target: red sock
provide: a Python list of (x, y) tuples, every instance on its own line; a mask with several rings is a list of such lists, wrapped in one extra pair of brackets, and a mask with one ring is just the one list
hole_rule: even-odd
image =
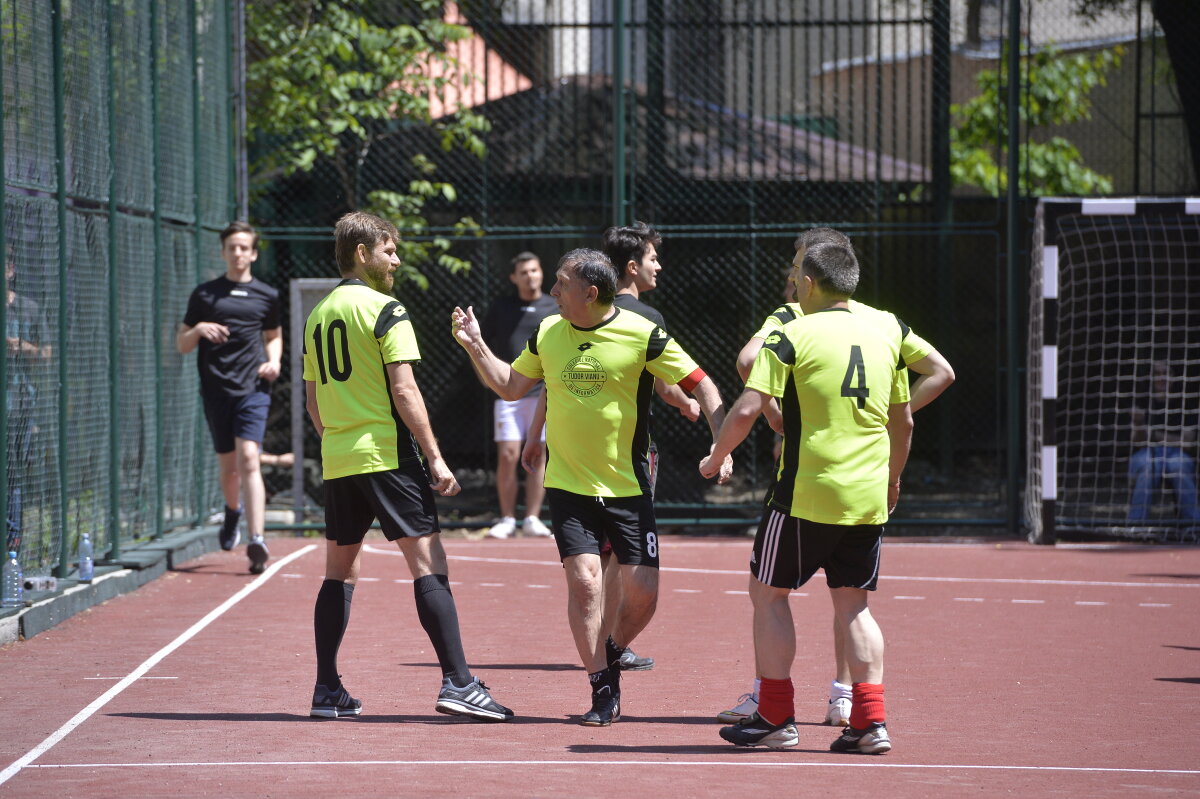
[(851, 727), (860, 730), (864, 729), (874, 722), (885, 722), (884, 689), (884, 684), (854, 683), (852, 687), (852, 706), (849, 723)]
[(773, 725), (779, 725), (789, 718), (794, 717), (794, 689), (791, 679), (780, 680), (761, 678), (758, 713), (764, 720)]

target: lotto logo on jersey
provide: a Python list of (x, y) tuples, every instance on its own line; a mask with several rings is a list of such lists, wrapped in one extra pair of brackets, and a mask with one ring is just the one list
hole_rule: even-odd
[(591, 356), (581, 355), (569, 361), (561, 374), (562, 381), (566, 388), (577, 396), (586, 398), (597, 394), (603, 387), (607, 379), (606, 371), (600, 362)]
[(771, 333), (765, 340), (763, 346), (769, 347), (779, 343), (782, 339), (779, 333)]

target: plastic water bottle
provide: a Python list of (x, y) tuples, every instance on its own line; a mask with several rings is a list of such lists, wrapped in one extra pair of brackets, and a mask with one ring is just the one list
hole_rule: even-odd
[(82, 533), (79, 540), (78, 549), (78, 580), (81, 582), (88, 582), (92, 581), (94, 573), (94, 569), (93, 546), (90, 537), (88, 533)]
[(7, 562), (3, 565), (2, 584), (0, 588), (0, 606), (7, 607), (23, 607), (23, 598), (24, 584), (21, 566), (15, 551), (9, 551)]

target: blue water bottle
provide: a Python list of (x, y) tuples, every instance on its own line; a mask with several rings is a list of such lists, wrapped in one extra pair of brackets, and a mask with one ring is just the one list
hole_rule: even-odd
[(90, 537), (88, 533), (82, 533), (79, 540), (78, 551), (78, 580), (81, 582), (91, 582), (94, 574), (94, 569), (93, 546)]
[(7, 607), (23, 607), (23, 598), (24, 584), (21, 566), (15, 551), (9, 551), (8, 559), (3, 566), (2, 583), (0, 587), (0, 606)]

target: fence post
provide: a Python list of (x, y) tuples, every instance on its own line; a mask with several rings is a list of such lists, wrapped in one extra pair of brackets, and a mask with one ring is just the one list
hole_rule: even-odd
[(626, 79), (625, 66), (625, 0), (616, 0), (613, 4), (613, 76), (612, 80), (614, 141), (613, 152), (613, 225), (624, 225), (626, 217), (626, 170), (625, 95), (624, 91)]
[(68, 361), (64, 354), (64, 345), (68, 336), (68, 300), (67, 281), (64, 273), (68, 269), (69, 255), (67, 243), (66, 206), (67, 193), (65, 160), (65, 115), (64, 106), (65, 84), (63, 52), (62, 0), (53, 0), (52, 6), (54, 106), (55, 110), (55, 148), (57, 195), (58, 257), (60, 272), (58, 282), (58, 437), (57, 468), (58, 473), (60, 553), (56, 576), (66, 577), (69, 559), (69, 545), (66, 533), (66, 504), (68, 496), (67, 454), (69, 450), (67, 402)]
[(1017, 0), (1009, 0), (1008, 32), (1007, 140), (1008, 154), (1007, 162), (1006, 297), (1006, 327), (1007, 421), (1008, 442), (1007, 451), (1007, 526), (1010, 534), (1017, 535), (1019, 530), (1019, 478), (1022, 422), (1020, 381), (1018, 371), (1019, 324), (1018, 279), (1018, 264), (1020, 192), (1019, 125), (1021, 33), (1020, 28), (1021, 3)]
[(108, 290), (109, 398), (110, 402), (108, 476), (109, 493), (106, 526), (106, 543), (111, 550), (120, 535), (120, 438), (121, 416), (119, 384), (120, 380), (119, 294), (118, 259), (117, 165), (116, 104), (114, 80), (114, 60), (117, 56), (113, 35), (113, 2), (106, 5), (109, 31), (109, 48), (107, 64), (109, 136), (108, 147), (110, 162), (108, 218)]

